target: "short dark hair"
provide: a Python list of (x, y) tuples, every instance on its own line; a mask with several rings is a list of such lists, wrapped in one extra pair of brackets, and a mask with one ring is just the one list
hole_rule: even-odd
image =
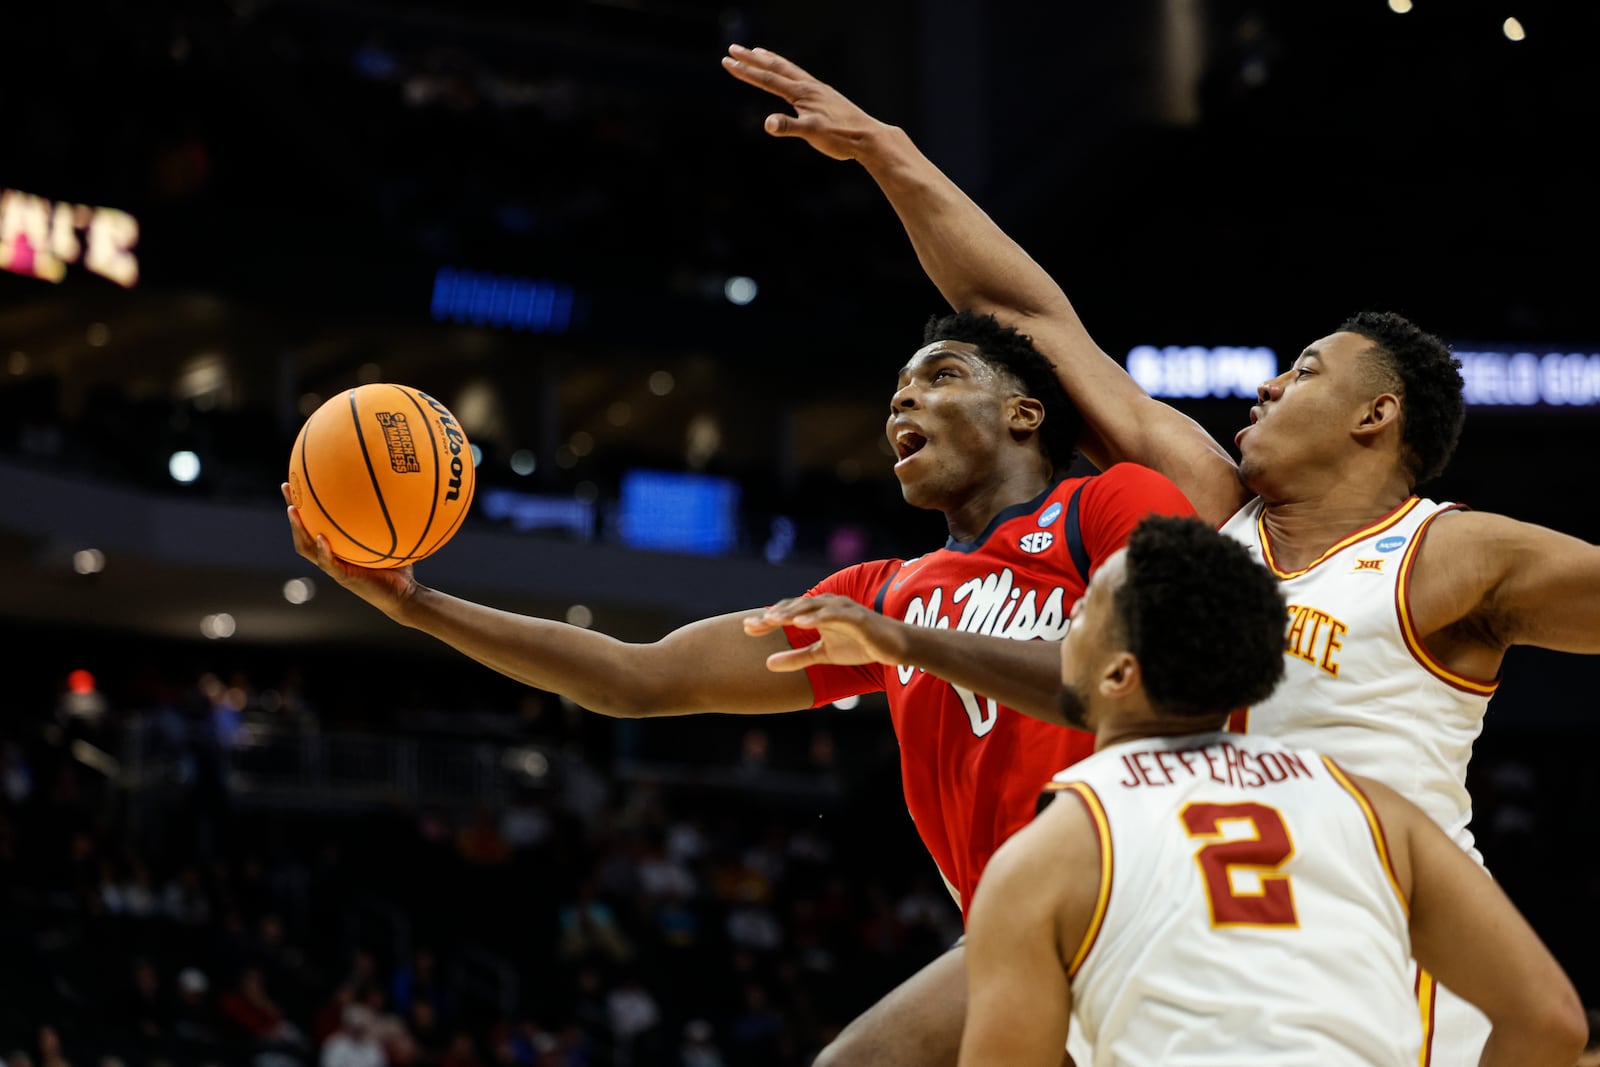
[(1455, 450), (1465, 417), (1461, 365), (1444, 341), (1394, 312), (1363, 311), (1348, 318), (1338, 330), (1356, 333), (1371, 341), (1383, 368), (1397, 385), (1401, 403), (1402, 441), (1408, 451), (1407, 463), (1413, 486), (1430, 480), (1443, 472)]
[(943, 340), (954, 340), (973, 344), (986, 362), (1014, 378), (1024, 394), (1041, 402), (1046, 413), (1038, 434), (1045, 454), (1058, 472), (1066, 471), (1076, 455), (1076, 442), (1082, 427), (1082, 418), (1062, 387), (1050, 362), (1034, 347), (1031, 337), (1011, 326), (1003, 325), (991, 314), (981, 314), (968, 309), (951, 314), (931, 316), (924, 329), (923, 344)]
[(1282, 677), (1287, 613), (1280, 586), (1266, 568), (1251, 557), (1245, 546), (1195, 518), (1151, 515), (1142, 520), (1128, 540), (1125, 577), (1113, 600), (1123, 637), (1140, 664), (1144, 687), (1153, 708), (1163, 715), (1191, 717), (1220, 716), (1267, 698)]

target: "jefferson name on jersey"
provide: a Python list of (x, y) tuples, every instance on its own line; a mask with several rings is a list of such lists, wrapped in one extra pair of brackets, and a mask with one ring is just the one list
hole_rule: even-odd
[(1172, 750), (1160, 749), (1125, 752), (1120, 756), (1128, 776), (1115, 784), (1124, 788), (1164, 787), (1192, 779), (1204, 778), (1234, 788), (1257, 789), (1293, 778), (1311, 778), (1313, 774), (1295, 751), (1263, 751), (1259, 753), (1240, 748), (1225, 740), (1205, 748)]

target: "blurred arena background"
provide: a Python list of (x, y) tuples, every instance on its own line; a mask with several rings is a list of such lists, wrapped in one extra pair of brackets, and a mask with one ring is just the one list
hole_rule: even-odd
[[(869, 178), (759, 129), (771, 103), (718, 68), (730, 40), (780, 50), (910, 134), (1061, 280), (1102, 345), (1225, 440), (1243, 423), (1254, 385), (1359, 307), (1394, 308), (1452, 341), (1467, 367), (1471, 408), (1460, 452), (1430, 493), (1600, 540), (1591, 469), (1600, 447), (1600, 314), (1593, 299), (1596, 10), (1552, 0), (1133, 0), (1123, 3), (578, 0), (532, 5), (479, 0), (65, 0), (0, 16), (0, 628), (6, 683), (0, 703), (0, 1056), (9, 1064), (317, 1064), (350, 1002), (371, 1007), (391, 1064), (804, 1064), (838, 1027), (955, 938), (960, 921), (903, 810), (893, 735), (878, 703), (770, 717), (615, 722), (514, 684), (388, 622), (313, 573), (292, 552), (277, 492), (299, 421), (323, 399), (360, 381), (403, 381), (444, 399), (482, 451), (469, 525), (418, 576), (450, 592), (644, 641), (695, 618), (797, 593), (840, 564), (942, 544), (942, 523), (901, 503), (881, 430), (891, 379), (941, 304)], [(1600, 999), (1593, 661), (1514, 651), (1472, 766), (1477, 835), (1488, 862), (1593, 1003)]]

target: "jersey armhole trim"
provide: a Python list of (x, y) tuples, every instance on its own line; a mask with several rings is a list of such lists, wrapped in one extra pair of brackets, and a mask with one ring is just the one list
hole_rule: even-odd
[(1100, 871), (1096, 903), (1090, 922), (1068, 969), (1069, 982), (1075, 976), (1097, 941), (1108, 909), (1111, 891), (1114, 859), (1108, 819), (1102, 804), (1092, 787), (1081, 781), (1053, 784), (1058, 790), (1074, 794), (1083, 804), (1089, 815), (1096, 834), (1099, 848)]
[(1433, 521), (1440, 515), (1463, 507), (1457, 503), (1444, 507), (1426, 518), (1418, 527), (1401, 559), (1395, 589), (1396, 609), (1403, 641), (1412, 656), (1424, 670), (1453, 688), (1480, 696), (1490, 696), (1498, 690), (1498, 680), (1484, 681), (1453, 672), (1433, 656), (1423, 643), (1413, 621), (1410, 605), (1410, 586), (1415, 558), (1426, 533)]
[[(892, 572), (884, 580), (873, 600), (872, 608), (875, 613), (882, 615), (887, 594), (896, 574)], [(906, 564), (901, 564), (903, 569)]]
[(1070, 496), (1064, 521), (1064, 533), (1070, 556), (1086, 589), (1093, 564), (1082, 538), (1079, 508), (1079, 500), (1085, 486), (1090, 483), (1086, 479), (1074, 489)]
[(1404, 914), (1409, 918), (1409, 903), (1405, 897), (1395, 872), (1387, 839), (1380, 820), (1366, 795), (1330, 757), (1324, 755), (1320, 759), (1333, 778), (1354, 800), (1363, 812), (1376, 850), (1390, 885)]

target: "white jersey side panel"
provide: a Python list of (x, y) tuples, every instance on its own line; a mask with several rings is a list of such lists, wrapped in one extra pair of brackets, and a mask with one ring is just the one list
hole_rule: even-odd
[(1413, 993), (1407, 918), (1366, 800), (1313, 752), (1291, 750), (1275, 740), (1222, 733), (1183, 738), (1145, 739), (1111, 747), (1059, 774), (1050, 787), (1064, 792), (1054, 803), (1086, 803), (1102, 835), (1102, 918), (1080, 951), (1071, 983), (1075, 1016), (1100, 1067), (1415, 1067), (1422, 1033)]
[(1222, 532), (1242, 542), (1279, 577), (1289, 610), (1285, 678), (1271, 698), (1246, 712), (1242, 732), (1271, 736), (1292, 747), (1313, 748), (1332, 757), (1349, 772), (1380, 780), (1416, 804), (1481, 864), (1470, 833), (1471, 803), (1465, 784), (1468, 761), (1496, 682), (1457, 676), (1433, 660), (1411, 628), (1407, 591), (1410, 570), (1429, 522), (1455, 505), (1413, 498), (1385, 518), (1343, 539), (1310, 567), (1289, 573), (1277, 567), (1262, 519), (1262, 501), (1254, 500), (1222, 526)]

